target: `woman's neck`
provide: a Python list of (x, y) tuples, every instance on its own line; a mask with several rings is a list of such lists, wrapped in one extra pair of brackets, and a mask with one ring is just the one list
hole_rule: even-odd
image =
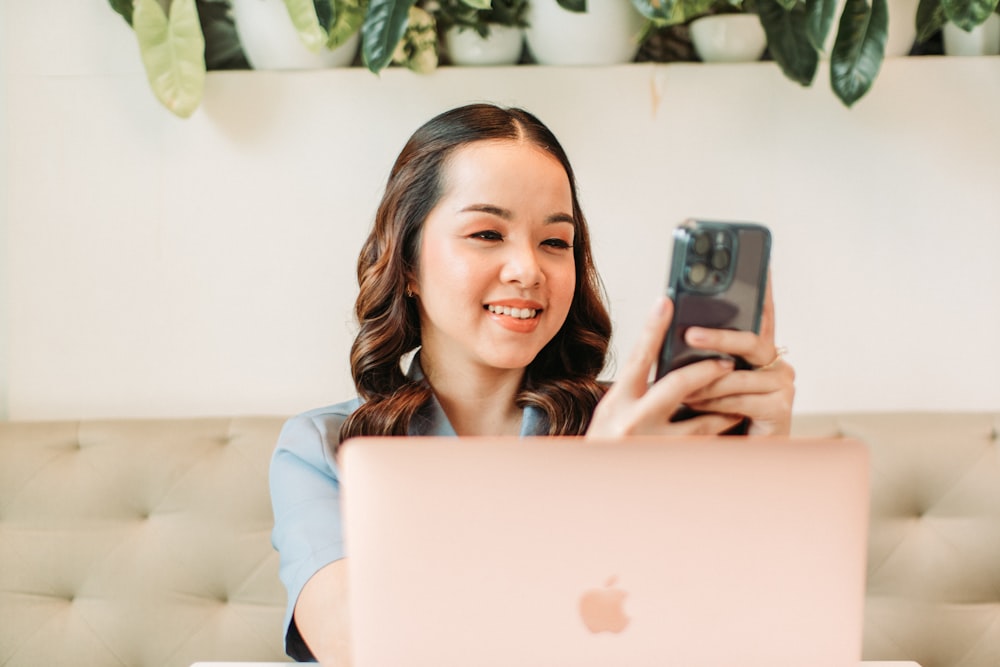
[(430, 360), (422, 357), (421, 361), (426, 378), (453, 428), (458, 435), (519, 435), (523, 411), (515, 405), (515, 399), (520, 388), (524, 373), (523, 369), (506, 370), (502, 369), (460, 369), (448, 368), (444, 373)]

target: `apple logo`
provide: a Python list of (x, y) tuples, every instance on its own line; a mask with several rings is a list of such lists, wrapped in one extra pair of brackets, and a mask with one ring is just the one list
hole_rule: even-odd
[(627, 595), (625, 591), (616, 587), (617, 577), (612, 575), (602, 588), (591, 589), (584, 592), (580, 599), (579, 605), (581, 618), (590, 632), (595, 633), (603, 632), (620, 633), (626, 628), (630, 620), (624, 611), (624, 601)]

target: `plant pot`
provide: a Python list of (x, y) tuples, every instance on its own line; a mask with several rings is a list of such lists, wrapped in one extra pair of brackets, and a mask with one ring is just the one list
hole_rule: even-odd
[(1000, 15), (994, 13), (989, 16), (984, 23), (967, 32), (950, 22), (946, 23), (942, 29), (943, 48), (946, 55), (957, 56), (973, 56), (1000, 55)]
[(532, 0), (528, 7), (526, 18), (529, 24), (524, 33), (529, 51), (536, 62), (545, 65), (606, 65), (632, 62), (640, 46), (640, 38), (647, 21), (633, 6), (630, 0), (588, 0), (586, 13), (577, 13), (564, 9), (554, 0)]
[(889, 24), (885, 52), (885, 57), (896, 57), (907, 56), (912, 49), (917, 36), (916, 21), (916, 14), (919, 0), (889, 0)]
[(483, 38), (472, 28), (461, 29), (455, 26), (445, 32), (445, 42), (451, 63), (460, 66), (491, 66), (516, 64), (520, 59), (524, 42), (524, 32), (520, 27), (491, 24), (489, 35)]
[(766, 34), (756, 14), (741, 14), (736, 13), (706, 16), (693, 20), (689, 27), (689, 33), (695, 50), (703, 62), (750, 62), (760, 60), (767, 46)]
[(232, 0), (232, 10), (235, 26), (248, 61), (254, 69), (274, 70), (291, 69), (316, 69), (347, 66), (353, 62), (358, 49), (359, 37), (357, 33), (335, 50), (323, 49), (316, 53), (309, 50), (302, 42), (292, 22), (283, 0)]

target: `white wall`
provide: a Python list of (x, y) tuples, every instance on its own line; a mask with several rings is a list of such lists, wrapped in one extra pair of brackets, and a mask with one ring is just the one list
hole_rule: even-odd
[(8, 334), (9, 328), (7, 317), (9, 308), (8, 303), (7, 272), (3, 267), (7, 267), (7, 193), (8, 189), (7, 144), (7, 62), (6, 47), (8, 43), (6, 13), (6, 0), (0, 0), (0, 261), (0, 316), (0, 420), (6, 419), (8, 403), (8, 363), (9, 357)]
[(778, 334), (799, 370), (797, 410), (1000, 409), (1000, 271), (998, 265), (1000, 189), (1000, 58), (916, 58), (887, 61), (872, 93), (852, 110), (842, 108), (822, 80), (808, 90), (786, 81), (771, 64), (565, 68), (443, 69), (426, 78), (395, 69), (376, 77), (361, 69), (294, 73), (210, 73), (203, 107), (187, 122), (171, 117), (149, 93), (131, 32), (104, 3), (58, 3), (54, 0), (0, 0), (5, 3), (4, 43), (9, 101), (7, 255), (0, 278), (11, 294), (0, 312), (8, 341), (8, 371), (0, 391), (10, 418), (289, 413), (346, 398), (351, 392), (347, 363), (356, 256), (392, 160), (411, 131), (434, 113), (462, 102), (485, 99), (528, 107), (554, 127), (574, 161), (617, 327), (616, 345), (624, 355), (665, 277), (671, 226), (688, 215), (768, 222), (774, 230)]

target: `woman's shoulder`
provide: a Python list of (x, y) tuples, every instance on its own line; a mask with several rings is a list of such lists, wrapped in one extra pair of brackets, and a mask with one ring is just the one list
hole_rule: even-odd
[(359, 397), (339, 403), (309, 410), (292, 417), (286, 421), (279, 436), (278, 449), (300, 451), (304, 449), (312, 449), (318, 444), (325, 453), (334, 451), (339, 442), (341, 425), (362, 403)]
[(324, 423), (333, 420), (343, 421), (355, 411), (361, 404), (361, 399), (357, 397), (331, 405), (312, 409), (299, 414), (291, 418), (289, 421), (307, 421), (315, 423)]

